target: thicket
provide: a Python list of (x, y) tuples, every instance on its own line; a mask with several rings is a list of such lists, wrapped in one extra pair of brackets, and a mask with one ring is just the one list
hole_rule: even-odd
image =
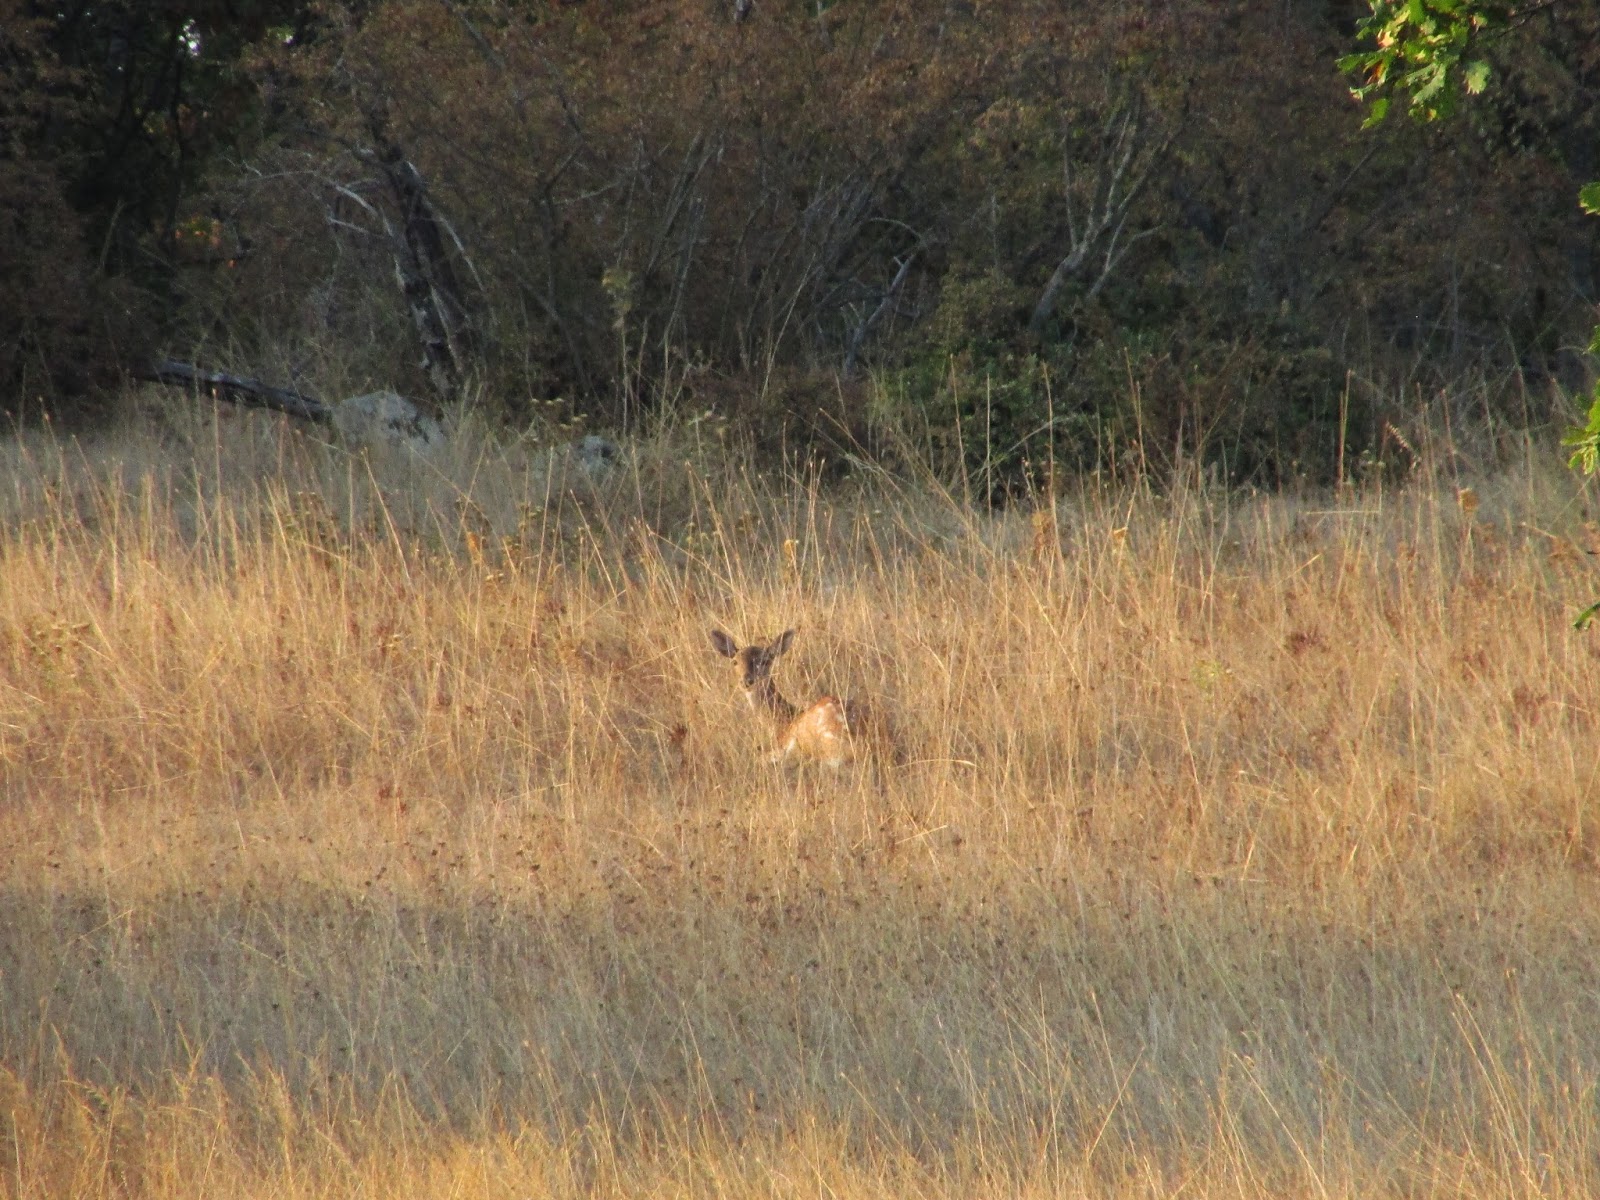
[(512, 420), (628, 427), (650, 414), (726, 422), (773, 448), (829, 441), (881, 451), (885, 432), (914, 437), (939, 460), (1011, 487), (1046, 464), (1097, 467), (1135, 454), (1207, 459), (1232, 477), (1270, 483), (1355, 462), (1463, 377), (1490, 427), (1548, 420), (1552, 396), (1586, 383), (1582, 355), (1597, 289), (1596, 240), (1572, 197), (1600, 169), (1593, 97), (1600, 78), (1600, 14), (1588, 3), (1540, 5), (1489, 53), (1499, 84), (1488, 102), (1432, 127), (1394, 121), (1367, 135), (1336, 60), (1352, 48), (1363, 3), (1181, 0), (1108, 6), (1011, 0), (934, 3), (526, 3), (486, 0), (0, 3), (0, 375), (7, 407), (81, 407), (83, 395), (144, 363), (153, 346), (331, 394), (383, 385)]

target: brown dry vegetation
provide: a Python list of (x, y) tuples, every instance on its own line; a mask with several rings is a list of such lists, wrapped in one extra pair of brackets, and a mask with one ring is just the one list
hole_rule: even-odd
[[(1408, 485), (1296, 498), (1089, 485), (1036, 514), (980, 515), (931, 486), (763, 477), (676, 434), (647, 443), (617, 476), (592, 482), (515, 443), (419, 464), (353, 458), (249, 419), (230, 429), (127, 430), (91, 444), (10, 443), (0, 543), (0, 1134), (0, 1192), (12, 1196), (797, 1195), (1590, 1196), (1600, 1192), (1599, 713), (1596, 640), (1568, 622), (1597, 589), (1572, 480), (1532, 468), (1476, 482), (1476, 509), (1425, 464)], [(795, 698), (842, 687), (874, 693), (894, 711), (913, 761), (885, 777), (774, 772), (705, 629), (759, 636), (792, 623), (802, 632), (779, 674)]]

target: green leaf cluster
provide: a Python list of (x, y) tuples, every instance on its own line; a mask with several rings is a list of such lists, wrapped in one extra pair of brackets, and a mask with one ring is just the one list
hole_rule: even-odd
[(1485, 90), (1491, 71), (1487, 61), (1473, 55), (1486, 33), (1506, 28), (1513, 11), (1508, 6), (1467, 0), (1370, 0), (1371, 13), (1358, 23), (1358, 34), (1375, 46), (1339, 59), (1340, 70), (1359, 74), (1365, 81), (1351, 90), (1356, 97), (1372, 106), (1363, 127), (1375, 126), (1388, 114), (1392, 89), (1409, 93), (1411, 116), (1424, 120), (1436, 120), (1452, 114), (1461, 90), (1475, 95)]
[[(1562, 444), (1571, 450), (1569, 465), (1573, 470), (1580, 470), (1587, 475), (1593, 475), (1600, 471), (1600, 390), (1597, 391), (1594, 401), (1588, 411), (1585, 425), (1569, 430), (1563, 437)], [(1600, 331), (1597, 331), (1596, 341), (1600, 343)]]

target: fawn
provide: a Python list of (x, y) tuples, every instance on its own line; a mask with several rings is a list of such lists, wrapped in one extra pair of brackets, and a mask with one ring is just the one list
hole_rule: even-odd
[(769, 760), (779, 764), (792, 756), (815, 761), (834, 769), (867, 753), (878, 759), (886, 748), (892, 758), (899, 759), (892, 732), (882, 717), (855, 700), (824, 695), (803, 709), (783, 697), (770, 676), (775, 661), (788, 650), (796, 631), (792, 627), (767, 644), (754, 643), (740, 647), (730, 635), (717, 628), (710, 631), (710, 640), (716, 652), (737, 662), (741, 685), (753, 710), (769, 717), (777, 732), (777, 745)]

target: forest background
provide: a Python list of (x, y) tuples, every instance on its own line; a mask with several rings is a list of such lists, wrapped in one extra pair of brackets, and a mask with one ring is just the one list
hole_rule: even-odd
[(104, 421), (119, 383), (150, 366), (153, 349), (326, 395), (392, 387), (446, 409), (465, 404), (518, 427), (627, 429), (652, 415), (734, 429), (760, 447), (887, 452), (902, 434), (946, 467), (982, 467), (991, 490), (1012, 488), (1051, 466), (1099, 467), (1136, 453), (1213, 464), (1227, 479), (1270, 486), (1408, 455), (1421, 421), (1442, 419), (1489, 433), (1572, 421), (1600, 277), (1600, 227), (1579, 212), (1577, 188), (1600, 173), (1600, 14), (1592, 3), (1539, 5), (1483, 51), (1496, 86), (1448, 123), (1389, 121), (1369, 132), (1337, 64), (1369, 8), (1342, 0), (1129, 3), (522, 3), (505, 0), (169, 0), (63, 4), (2, 0), (0, 29), (0, 393), (11, 412)]

